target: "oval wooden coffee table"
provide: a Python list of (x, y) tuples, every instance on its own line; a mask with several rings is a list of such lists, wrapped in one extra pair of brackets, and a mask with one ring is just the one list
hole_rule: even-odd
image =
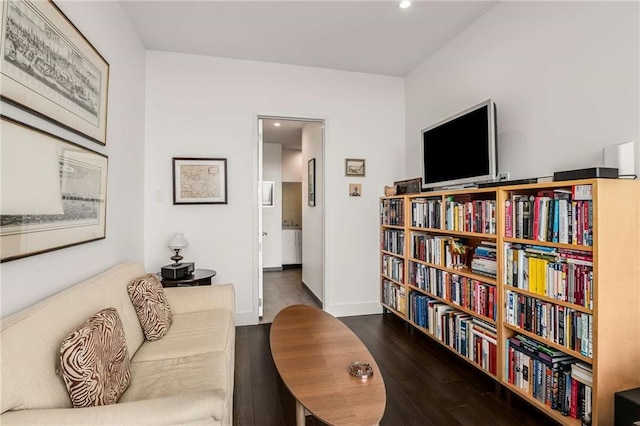
[[(369, 351), (354, 333), (339, 320), (317, 308), (307, 305), (294, 305), (281, 310), (276, 316), (271, 326), (270, 337), (271, 352), (277, 369), (283, 381), (296, 399), (296, 422), (298, 426), (305, 424), (304, 407), (320, 420), (331, 425), (373, 425), (379, 423), (384, 413), (386, 404), (386, 395), (383, 378), (377, 365)], [(367, 379), (363, 379), (349, 375), (348, 368), (355, 361), (370, 363), (373, 368), (373, 375)]]

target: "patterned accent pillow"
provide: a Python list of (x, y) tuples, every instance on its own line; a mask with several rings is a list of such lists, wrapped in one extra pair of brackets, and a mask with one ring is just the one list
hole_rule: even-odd
[(91, 317), (78, 329), (69, 334), (63, 341), (60, 350), (60, 359), (62, 376), (74, 407), (79, 408), (115, 404), (129, 386), (131, 373), (129, 356), (126, 343), (124, 330), (116, 308), (109, 308), (100, 311)]
[(138, 317), (146, 338), (151, 341), (160, 339), (168, 332), (173, 320), (171, 311), (168, 303), (165, 297), (161, 282), (156, 274), (149, 274), (133, 280), (128, 286), (129, 295)]

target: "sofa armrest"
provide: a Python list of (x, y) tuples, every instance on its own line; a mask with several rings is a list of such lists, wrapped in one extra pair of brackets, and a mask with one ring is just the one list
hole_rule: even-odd
[(164, 288), (164, 292), (172, 312), (176, 314), (204, 311), (214, 309), (227, 309), (235, 313), (235, 297), (233, 284), (217, 284), (213, 285), (182, 287), (176, 287)]
[(185, 424), (204, 420), (208, 423), (221, 423), (224, 416), (225, 397), (221, 390), (212, 390), (199, 392), (186, 393), (169, 397), (134, 401), (102, 406), (85, 408), (39, 409), (8, 411), (0, 415), (0, 424), (5, 425), (51, 425), (55, 424), (94, 425)]

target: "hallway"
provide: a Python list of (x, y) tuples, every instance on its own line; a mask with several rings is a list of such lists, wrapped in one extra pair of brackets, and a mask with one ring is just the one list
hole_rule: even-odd
[(321, 307), (310, 293), (302, 284), (302, 268), (296, 268), (263, 273), (264, 285), (264, 314), (259, 322), (260, 324), (271, 323), (278, 312), (286, 306), (297, 304), (306, 304), (318, 307)]

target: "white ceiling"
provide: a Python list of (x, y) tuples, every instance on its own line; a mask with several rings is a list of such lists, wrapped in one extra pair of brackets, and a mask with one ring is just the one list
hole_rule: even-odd
[(471, 1), (415, 1), (409, 9), (400, 9), (397, 1), (362, 0), (358, 1), (243, 1), (188, 1), (139, 1), (121, 0), (122, 6), (147, 49), (195, 54), (397, 76), (404, 77), (413, 69), (491, 8), (497, 2)]
[[(263, 143), (278, 143), (283, 145), (283, 148), (301, 150), (302, 133), (302, 129), (307, 122), (305, 121), (292, 120), (274, 119), (263, 119)], [(275, 126), (274, 123), (279, 123), (281, 126)]]

